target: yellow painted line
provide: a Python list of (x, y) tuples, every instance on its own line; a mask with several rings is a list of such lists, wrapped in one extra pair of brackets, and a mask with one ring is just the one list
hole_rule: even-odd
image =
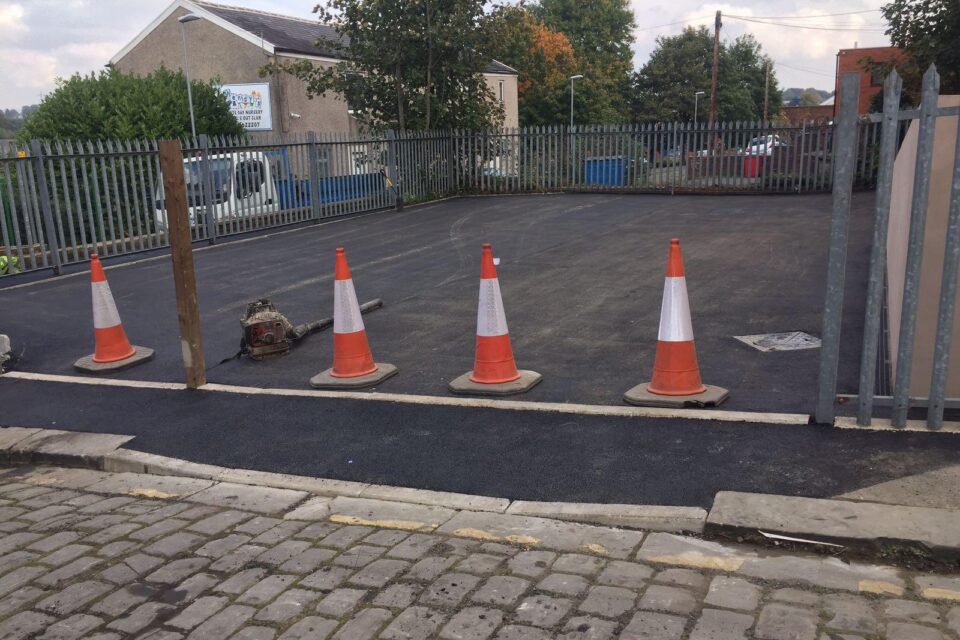
[(903, 596), (904, 589), (898, 585), (885, 581), (871, 580), (865, 579), (858, 582), (858, 590), (863, 593), (869, 593), (883, 595), (891, 595), (897, 597)]
[(594, 543), (589, 543), (580, 546), (579, 550), (586, 552), (595, 554), (600, 555), (608, 555), (608, 550), (602, 545)]
[(329, 517), (329, 521), (339, 524), (355, 525), (395, 529), (428, 533), (433, 531), (440, 525), (413, 521), (385, 519), (380, 520), (376, 519), (367, 519), (354, 516), (339, 514), (334, 514)]
[[(199, 388), (203, 391), (247, 395), (357, 400), (373, 402), (385, 402), (415, 405), (481, 408), (502, 410), (613, 417), (702, 420), (793, 425), (808, 425), (809, 416), (802, 414), (664, 408), (507, 400), (376, 392), (330, 391), (310, 389), (267, 388), (209, 383)], [(185, 390), (187, 385), (180, 383), (143, 381), (23, 372), (9, 372), (0, 377), (23, 380), (134, 388), (173, 390)]]
[(960, 434), (960, 422), (944, 422), (942, 428), (938, 430), (932, 430), (928, 428), (925, 420), (907, 420), (905, 426), (901, 428), (893, 426), (891, 419), (872, 418), (872, 425), (866, 426), (858, 425), (855, 417), (836, 417), (834, 424), (836, 427), (844, 429), (853, 429), (877, 431), (888, 431), (901, 432), (905, 431), (914, 432)]
[(665, 555), (645, 558), (651, 562), (684, 566), (696, 568), (729, 572), (737, 572), (746, 560), (742, 558), (732, 557), (709, 556), (696, 552), (685, 552), (677, 555)]
[(960, 591), (940, 588), (926, 588), (921, 591), (921, 596), (928, 599), (947, 600), (960, 602)]
[(453, 536), (462, 537), (489, 542), (495, 542), (504, 541), (519, 545), (532, 546), (540, 544), (540, 540), (531, 536), (520, 534), (511, 534), (502, 537), (487, 531), (473, 528), (461, 528), (453, 531)]
[(151, 488), (135, 488), (127, 491), (127, 495), (138, 497), (161, 499), (179, 498), (179, 494), (169, 493)]

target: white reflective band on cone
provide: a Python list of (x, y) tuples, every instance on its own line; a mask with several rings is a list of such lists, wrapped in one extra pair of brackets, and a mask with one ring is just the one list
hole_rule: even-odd
[(108, 283), (107, 281), (92, 282), (93, 321), (95, 329), (104, 329), (113, 327), (122, 324)]
[(334, 318), (334, 333), (345, 334), (359, 332), (365, 329), (352, 279), (335, 281)]
[(508, 334), (508, 330), (498, 282), (495, 278), (480, 280), (479, 298), (477, 322), (477, 335), (485, 337), (499, 336)]
[(669, 342), (685, 342), (694, 340), (688, 300), (685, 277), (666, 277), (665, 279), (658, 340)]

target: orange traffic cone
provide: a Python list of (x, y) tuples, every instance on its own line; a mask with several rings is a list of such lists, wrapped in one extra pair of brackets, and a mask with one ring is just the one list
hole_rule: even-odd
[(691, 406), (717, 406), (729, 396), (727, 389), (702, 384), (696, 353), (682, 256), (679, 239), (672, 239), (670, 245), (661, 311), (658, 339), (652, 381), (637, 386), (627, 391), (624, 397), (626, 402), (637, 405), (674, 407)]
[(333, 367), (318, 374), (309, 381), (314, 388), (327, 389), (360, 388), (374, 385), (396, 374), (399, 370), (394, 365), (374, 362), (345, 253), (344, 248), (337, 248), (335, 267), (334, 316), (333, 332), (334, 338), (334, 360)]
[(476, 349), (474, 369), (449, 383), (450, 390), (455, 393), (479, 395), (507, 395), (525, 392), (541, 381), (542, 377), (539, 373), (517, 369), (512, 350), (491, 245), (483, 244), (482, 248), (480, 289), (477, 320)]
[(155, 353), (152, 349), (131, 345), (124, 330), (108, 283), (97, 254), (91, 254), (91, 279), (95, 341), (95, 353), (78, 360), (73, 364), (77, 369), (95, 373), (121, 370), (151, 359)]

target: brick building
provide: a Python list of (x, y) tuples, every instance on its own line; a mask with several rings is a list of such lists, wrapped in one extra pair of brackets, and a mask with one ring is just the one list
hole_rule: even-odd
[(877, 62), (897, 62), (903, 59), (904, 52), (896, 47), (874, 47), (868, 48), (840, 49), (837, 55), (837, 68), (835, 93), (834, 116), (838, 113), (840, 102), (840, 80), (845, 72), (861, 72), (859, 105), (858, 113), (862, 115), (870, 112), (870, 105), (875, 95), (882, 93), (884, 78), (881, 74), (870, 73), (867, 65), (868, 59)]

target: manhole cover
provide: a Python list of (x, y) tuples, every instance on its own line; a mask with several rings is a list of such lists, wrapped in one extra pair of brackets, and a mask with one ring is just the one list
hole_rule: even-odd
[(822, 340), (804, 332), (795, 331), (791, 332), (774, 333), (740, 336), (733, 336), (738, 340), (762, 352), (785, 351), (819, 348)]

